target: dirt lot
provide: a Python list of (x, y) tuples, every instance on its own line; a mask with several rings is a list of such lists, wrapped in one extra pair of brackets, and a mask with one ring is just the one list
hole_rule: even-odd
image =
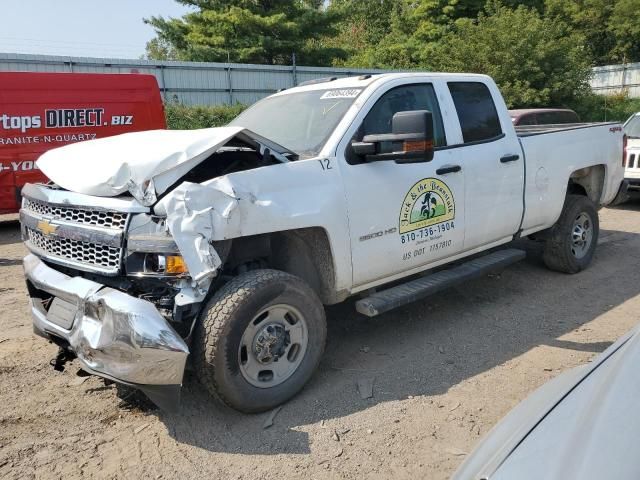
[[(25, 253), (15, 220), (0, 224), (0, 478), (219, 478), (242, 479), (325, 478), (447, 478), (478, 441), (506, 412), (538, 386), (567, 369), (588, 361), (637, 322), (640, 302), (640, 200), (617, 210), (601, 210), (601, 242), (591, 269), (572, 277), (544, 270), (538, 246), (530, 241), (521, 242), (529, 252), (528, 259), (504, 271), (372, 320), (356, 315), (352, 301), (329, 310), (329, 345), (319, 372), (300, 395), (282, 407), (270, 428), (263, 427), (269, 415), (242, 415), (209, 401), (191, 374), (186, 377), (182, 412), (170, 415), (154, 409), (137, 394), (107, 384), (97, 377), (79, 377), (77, 364), (69, 364), (63, 373), (48, 365), (58, 349), (32, 334), (20, 261)], [(374, 380), (374, 397), (363, 401), (356, 388), (358, 380)]]

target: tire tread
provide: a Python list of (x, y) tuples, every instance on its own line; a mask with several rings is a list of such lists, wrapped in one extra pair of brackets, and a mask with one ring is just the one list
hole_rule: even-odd
[[(300, 279), (286, 272), (269, 269), (260, 269), (246, 272), (234, 278), (223, 286), (208, 301), (197, 327), (194, 345), (194, 366), (200, 381), (216, 400), (232, 408), (239, 409), (222, 392), (221, 386), (217, 383), (214, 366), (219, 355), (223, 355), (223, 350), (216, 347), (221, 344), (227, 325), (232, 319), (234, 312), (250, 297), (265, 284), (277, 281), (295, 282), (300, 286), (308, 290), (308, 294), (315, 296), (315, 292)], [(320, 359), (318, 358), (313, 370), (318, 366)]]
[[(543, 254), (543, 259), (545, 264), (549, 269), (560, 272), (573, 274), (579, 272), (585, 268), (590, 262), (597, 243), (598, 238), (599, 224), (597, 211), (589, 198), (582, 195), (577, 195), (569, 194), (566, 197), (560, 217), (554, 226), (552, 227), (549, 235), (545, 242)], [(587, 254), (588, 260), (585, 265), (573, 258), (570, 252), (566, 247), (567, 236), (570, 235), (570, 230), (573, 224), (573, 217), (576, 211), (582, 208), (587, 208), (592, 211), (594, 227), (592, 252)]]

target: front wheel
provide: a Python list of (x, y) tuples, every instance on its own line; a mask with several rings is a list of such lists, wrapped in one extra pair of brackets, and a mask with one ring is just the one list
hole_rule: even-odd
[(593, 258), (599, 235), (599, 221), (597, 211), (593, 202), (587, 197), (579, 195), (567, 195), (560, 218), (552, 228), (545, 242), (543, 257), (545, 264), (552, 270), (568, 273), (577, 273), (587, 268)]
[(323, 354), (326, 338), (326, 324), (323, 306), (314, 291), (301, 279), (284, 272), (272, 270), (253, 270), (238, 276), (222, 287), (211, 299), (203, 310), (194, 340), (194, 357), (197, 375), (206, 388), (216, 397), (231, 407), (244, 412), (258, 412), (270, 409), (284, 402), (296, 394), (311, 377)]

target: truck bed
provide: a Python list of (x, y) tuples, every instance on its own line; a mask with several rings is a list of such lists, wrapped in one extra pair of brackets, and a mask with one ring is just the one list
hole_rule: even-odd
[(559, 219), (567, 188), (567, 181), (575, 172), (594, 166), (599, 169), (602, 184), (602, 192), (592, 199), (597, 205), (607, 205), (616, 197), (622, 176), (622, 133), (620, 124), (612, 122), (590, 123), (515, 127), (525, 158), (526, 173), (525, 186), (525, 210), (522, 226), (522, 235), (551, 227)]
[(554, 133), (564, 131), (588, 128), (610, 125), (615, 125), (619, 126), (619, 122), (587, 122), (583, 123), (561, 124), (530, 125), (516, 126), (514, 127), (519, 138), (520, 137), (525, 137), (550, 133)]

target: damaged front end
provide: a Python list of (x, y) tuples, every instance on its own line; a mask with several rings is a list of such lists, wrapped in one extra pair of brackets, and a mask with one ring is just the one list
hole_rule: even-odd
[(34, 255), (29, 255), (23, 260), (31, 302), (34, 331), (73, 353), (81, 363), (84, 370), (111, 380), (139, 388), (155, 403), (163, 409), (174, 410), (178, 407), (184, 370), (189, 350), (183, 339), (169, 324), (152, 303), (81, 277), (71, 277), (54, 270)]
[[(31, 304), (34, 332), (58, 344), (68, 354), (78, 358), (84, 370), (111, 380), (139, 388), (161, 408), (172, 410), (178, 406), (184, 370), (189, 351), (185, 340), (192, 326), (196, 311), (193, 304), (176, 306), (175, 297), (181, 292), (191, 299), (191, 285), (186, 274), (159, 272), (156, 265), (149, 265), (147, 250), (154, 250), (154, 255), (176, 256), (176, 245), (166, 233), (159, 234), (158, 225), (147, 209), (131, 199), (97, 199), (49, 187), (29, 185), (25, 188), (21, 217), (23, 239), (31, 254), (24, 258), (24, 268)], [(128, 233), (137, 232), (130, 240)]]
[[(289, 152), (237, 127), (189, 132), (143, 132), (67, 146), (46, 153), (37, 164), (56, 184), (24, 186), (21, 214), (22, 238), (31, 254), (23, 259), (35, 332), (53, 341), (79, 360), (86, 371), (140, 389), (162, 408), (173, 409), (178, 405), (185, 364), (189, 353), (188, 344), (200, 307), (228, 252), (229, 241), (215, 237), (230, 226), (231, 214), (238, 202), (233, 188), (224, 184), (224, 174), (242, 169), (288, 161)], [(207, 188), (205, 193), (200, 183), (212, 179), (221, 184), (215, 189)], [(210, 160), (205, 168), (196, 168), (205, 160)]]

